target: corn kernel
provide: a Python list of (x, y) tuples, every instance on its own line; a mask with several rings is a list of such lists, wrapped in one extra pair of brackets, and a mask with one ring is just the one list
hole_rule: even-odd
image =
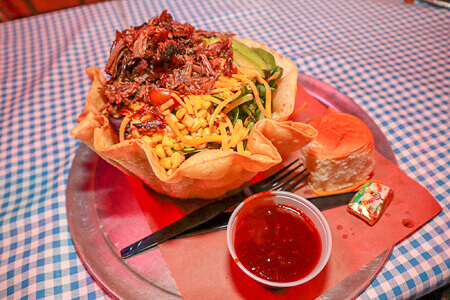
[(188, 128), (188, 129), (192, 127), (194, 123), (194, 119), (190, 116), (189, 115), (185, 115), (185, 117), (183, 119), (182, 123), (186, 125)]
[(171, 160), (172, 159), (165, 157), (167, 158), (162, 158), (160, 161), (162, 166), (166, 169), (170, 169), (172, 165)]
[(208, 114), (209, 113), (205, 110), (204, 109), (200, 110), (197, 114), (198, 118), (203, 119), (205, 119)]
[(185, 115), (187, 111), (186, 112), (186, 108), (183, 107), (176, 112), (176, 117), (179, 119), (177, 120), (181, 120)]
[(203, 136), (207, 136), (211, 135), (211, 131), (209, 127), (205, 128), (203, 132)]
[(199, 100), (195, 98), (192, 102), (193, 102), (194, 107), (197, 111), (201, 109), (202, 107), (201, 103), (199, 103)]
[(164, 150), (167, 155), (168, 157), (169, 155), (169, 157), (173, 155), (174, 151), (173, 153), (172, 148), (166, 147), (164, 147)]
[(134, 138), (141, 138), (142, 136), (136, 128), (132, 128), (132, 134)]
[(172, 175), (173, 171), (173, 165), (171, 170), (170, 168), (167, 172), (167, 175), (170, 175), (168, 176)]
[(206, 110), (210, 107), (211, 103), (210, 101), (203, 101), (202, 104), (202, 109)]
[(251, 155), (251, 152), (247, 150), (245, 150), (243, 154), (247, 155)]
[(166, 154), (164, 150), (162, 145), (160, 144), (159, 144), (155, 146), (155, 151), (157, 155), (161, 158), (165, 158), (166, 156)]
[(200, 98), (197, 100), (200, 106), (198, 109), (199, 110), (203, 109), (203, 108), (205, 105), (204, 101), (205, 102), (203, 99)]
[(158, 142), (162, 141), (163, 137), (163, 135), (161, 134), (155, 134), (154, 136), (153, 134), (152, 141), (154, 142)]
[(205, 149), (207, 147), (207, 143), (200, 143), (202, 144), (198, 144), (194, 146), (196, 149)]
[(170, 114), (168, 115), (171, 121), (175, 123), (178, 122), (178, 118), (173, 114)]
[(191, 126), (190, 131), (192, 132), (196, 132), (200, 127), (201, 129), (201, 124), (198, 118), (195, 118), (193, 124)]
[(189, 135), (190, 132), (189, 131), (187, 128), (183, 128), (185, 129), (180, 130), (180, 133), (185, 136), (188, 135)]
[(163, 136), (162, 142), (162, 146), (172, 148), (174, 143), (173, 142), (172, 138), (165, 136), (164, 138)]
[(176, 123), (175, 123), (178, 129), (180, 130), (186, 128), (186, 125), (182, 123), (178, 122)]
[(224, 91), (223, 94), (224, 99), (225, 98), (229, 98), (231, 96), (231, 92), (227, 91)]
[(142, 139), (145, 143), (151, 143), (151, 141), (150, 137), (146, 136), (142, 136), (141, 140)]
[(180, 164), (185, 160), (185, 156), (177, 152), (174, 152), (174, 153), (171, 158), (172, 165), (173, 164), (178, 163)]
[(206, 119), (199, 119), (199, 120), (201, 127), (203, 127), (204, 128), (208, 126), (208, 121), (207, 123)]
[(183, 143), (181, 142), (174, 144), (173, 149), (179, 151), (183, 150), (185, 148)]
[(168, 173), (170, 176), (169, 172), (172, 171), (171, 173), (172, 175), (173, 170), (175, 170), (179, 168), (180, 164), (181, 163), (174, 163), (173, 162), (172, 167), (168, 172)]

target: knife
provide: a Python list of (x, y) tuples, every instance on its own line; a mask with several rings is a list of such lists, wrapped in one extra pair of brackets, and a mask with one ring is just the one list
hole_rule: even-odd
[[(204, 223), (197, 226), (171, 238), (172, 239), (177, 239), (195, 236), (205, 234), (222, 230), (226, 230), (228, 222), (232, 212), (224, 212)], [(348, 204), (353, 197), (357, 192), (357, 191), (333, 195), (305, 198), (315, 205), (318, 209), (322, 211), (341, 206)]]
[(234, 205), (251, 195), (251, 192), (248, 187), (239, 193), (228, 197), (224, 199), (213, 202), (189, 214), (146, 237), (122, 249), (121, 254), (122, 258), (127, 258), (141, 252), (155, 248), (158, 244), (173, 238), (180, 233), (193, 228), (218, 216), (221, 212), (225, 211)]
[[(226, 229), (230, 217), (233, 212), (223, 212), (212, 217), (210, 217), (208, 221), (198, 225), (195, 224), (195, 218), (182, 222), (183, 218), (167, 226), (169, 230), (164, 232), (174, 232), (174, 229), (179, 227), (184, 228), (189, 225), (189, 229), (184, 231), (180, 234), (168, 235), (152, 235), (148, 237), (155, 241), (162, 242), (167, 240), (185, 238), (214, 232)], [(332, 195), (306, 198), (311, 202), (321, 211), (348, 204), (349, 202), (357, 192), (350, 192), (346, 193)], [(143, 241), (141, 241), (122, 249), (121, 253), (123, 258), (127, 258), (134, 255), (137, 252), (142, 252), (144, 249), (140, 249), (139, 244)], [(222, 208), (226, 206), (228, 208), (236, 204), (242, 200), (242, 195), (238, 194), (225, 204), (222, 203)], [(216, 210), (218, 201), (208, 205), (210, 210), (215, 208)], [(145, 250), (149, 250), (157, 248), (157, 244), (156, 242), (152, 245), (145, 248)]]

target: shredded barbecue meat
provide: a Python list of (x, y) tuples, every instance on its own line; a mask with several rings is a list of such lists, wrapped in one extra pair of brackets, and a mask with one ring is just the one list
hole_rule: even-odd
[[(232, 69), (232, 54), (231, 34), (201, 31), (186, 23), (182, 24), (174, 20), (171, 15), (166, 11), (140, 26), (128, 29), (121, 32), (117, 31), (115, 40), (105, 70), (111, 77), (103, 89), (104, 94), (108, 101), (104, 108), (112, 115), (123, 112), (128, 110), (131, 104), (138, 102), (151, 106), (151, 99), (147, 96), (152, 89), (163, 88), (175, 91), (180, 95), (208, 93), (212, 88), (216, 79), (222, 74), (230, 77)], [(221, 41), (208, 44), (203, 39), (213, 37), (219, 37)]]

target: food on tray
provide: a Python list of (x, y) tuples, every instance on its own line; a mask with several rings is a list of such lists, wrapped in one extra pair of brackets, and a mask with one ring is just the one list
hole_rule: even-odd
[(236, 254), (239, 260), (247, 270), (264, 279), (275, 282), (293, 282), (302, 279), (311, 273), (319, 262), (322, 251), (321, 237), (312, 220), (296, 207), (280, 204), (270, 203), (264, 206), (256, 208), (241, 220), (234, 237)]
[(372, 171), (375, 163), (374, 154), (374, 143), (373, 136), (369, 128), (365, 125), (363, 121), (356, 117), (346, 113), (333, 112), (307, 122), (311, 125), (319, 132), (315, 139), (302, 149), (305, 159), (305, 165), (311, 174), (308, 179), (311, 187), (319, 191), (332, 191), (342, 189), (354, 185), (363, 180), (367, 179), (369, 175)]
[(348, 211), (353, 214), (357, 216), (366, 222), (370, 225), (374, 225), (378, 221), (382, 214), (389, 204), (393, 196), (393, 190), (387, 186), (379, 183), (370, 182), (363, 185), (361, 189), (358, 192), (353, 198), (348, 205)]
[(281, 157), (305, 146), (318, 132), (310, 125), (286, 121), (294, 108), (298, 69), (292, 61), (278, 55), (265, 45), (246, 39), (238, 39), (227, 33), (208, 32), (174, 21), (166, 11), (141, 26), (118, 32), (105, 70), (111, 77), (107, 81), (98, 68), (91, 67), (87, 71), (92, 83), (83, 113), (77, 118), (78, 125), (70, 134), (80, 139), (103, 158), (125, 172), (138, 177), (156, 191), (180, 198), (194, 197), (211, 198), (217, 197), (249, 180), (257, 173), (268, 169), (281, 161)]

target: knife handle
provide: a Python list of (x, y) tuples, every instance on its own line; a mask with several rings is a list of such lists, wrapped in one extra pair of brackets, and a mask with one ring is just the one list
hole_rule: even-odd
[(235, 204), (239, 203), (246, 198), (245, 194), (242, 192), (238, 194), (224, 199), (222, 199), (214, 202), (200, 208), (161, 229), (146, 237), (128, 246), (121, 250), (121, 257), (126, 258), (154, 247), (159, 243), (163, 242), (176, 236), (187, 230), (191, 229), (212, 219)]

